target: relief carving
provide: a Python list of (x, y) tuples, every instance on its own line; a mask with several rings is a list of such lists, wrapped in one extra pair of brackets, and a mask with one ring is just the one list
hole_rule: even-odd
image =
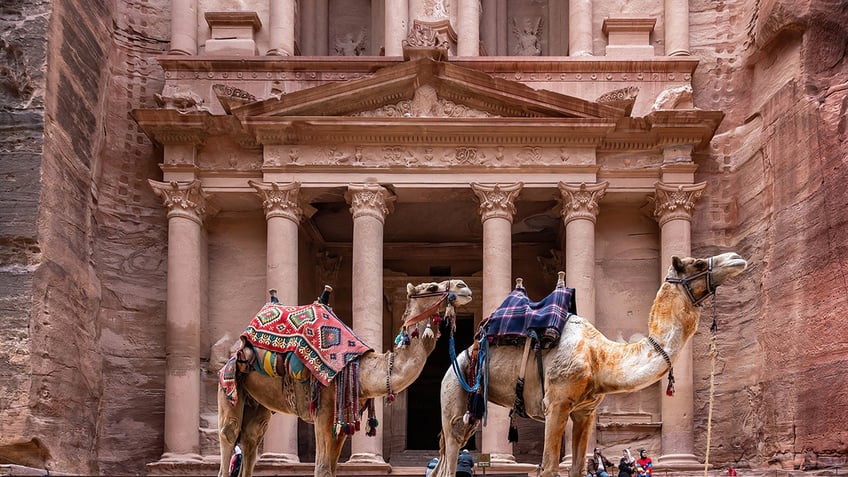
[(158, 105), (166, 109), (175, 109), (183, 113), (193, 111), (208, 111), (208, 107), (204, 107), (204, 101), (202, 97), (196, 93), (190, 90), (177, 87), (178, 86), (169, 85), (164, 87), (162, 94), (155, 94), (154, 97)]
[(366, 48), (367, 46), (367, 33), (365, 28), (363, 27), (355, 38), (353, 33), (349, 33), (339, 36), (335, 39), (335, 49), (337, 56), (361, 56)]
[(424, 0), (424, 12), (427, 17), (434, 19), (448, 18), (450, 10), (450, 0)]
[(215, 84), (212, 88), (214, 93), (225, 110), (229, 115), (231, 108), (254, 102), (257, 100), (254, 95), (246, 91), (229, 85), (221, 84)]
[(436, 48), (448, 50), (450, 46), (450, 42), (446, 34), (441, 34), (435, 29), (425, 24), (415, 21), (412, 29), (406, 39), (402, 43), (404, 48)]
[(512, 21), (513, 28), (512, 29), (515, 40), (513, 51), (513, 56), (541, 56), (541, 45), (542, 17), (529, 18), (525, 18), (520, 21), (513, 16)]
[(353, 115), (363, 117), (441, 117), (448, 118), (481, 117), (498, 117), (487, 112), (474, 109), (445, 99), (439, 98), (434, 87), (430, 85), (423, 85), (415, 90), (413, 99), (401, 101), (395, 104), (383, 106), (374, 110), (360, 112)]
[(693, 96), (693, 91), (691, 85), (688, 84), (671, 88), (665, 90), (659, 94), (651, 108), (651, 111), (677, 109), (687, 109), (692, 107)]
[(623, 109), (625, 110), (625, 114), (629, 116), (631, 112), (639, 91), (639, 88), (635, 86), (629, 86), (624, 88), (613, 90), (602, 95), (595, 101), (601, 104), (605, 104)]

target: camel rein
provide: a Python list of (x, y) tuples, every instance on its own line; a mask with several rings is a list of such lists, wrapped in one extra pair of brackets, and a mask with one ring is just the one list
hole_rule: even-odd
[[(715, 294), (717, 287), (712, 283), (711, 274), (713, 270), (713, 260), (711, 256), (708, 260), (708, 268), (705, 270), (686, 277), (680, 278), (668, 277), (664, 280), (669, 283), (683, 285), (685, 292), (694, 305), (698, 306), (709, 297), (713, 296)], [(696, 298), (690, 283), (701, 277), (704, 277), (706, 284), (706, 292), (703, 296)]]

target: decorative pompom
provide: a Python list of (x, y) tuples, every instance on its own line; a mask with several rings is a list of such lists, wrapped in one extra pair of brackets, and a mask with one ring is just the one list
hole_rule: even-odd
[(394, 402), (396, 397), (394, 393), (392, 392), (386, 396), (386, 400), (388, 403), (392, 403)]
[(403, 337), (403, 346), (408, 346), (410, 343), (410, 338), (408, 334), (404, 334)]
[(471, 417), (471, 413), (467, 411), (466, 411), (463, 416), (462, 421), (463, 419), (463, 424), (467, 425), (470, 423)]
[(415, 339), (419, 337), (419, 330), (417, 326), (412, 330), (411, 334), (411, 338)]
[(430, 339), (434, 338), (435, 336), (434, 332), (433, 332), (430, 324), (427, 324), (425, 329), (422, 335), (423, 338)]

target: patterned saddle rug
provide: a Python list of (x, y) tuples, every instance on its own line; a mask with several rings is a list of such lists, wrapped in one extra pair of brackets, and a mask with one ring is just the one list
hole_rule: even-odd
[(558, 342), (569, 315), (576, 314), (576, 308), (575, 289), (563, 286), (557, 286), (553, 292), (540, 301), (534, 302), (529, 299), (523, 286), (517, 285), (502, 303), (488, 318), (482, 325), (491, 344), (498, 345), (508, 344), (513, 345), (524, 344), (525, 338), (533, 334), (537, 335), (542, 348), (549, 348)]
[[(297, 306), (286, 306), (275, 303), (268, 303), (259, 310), (240, 337), (255, 350), (254, 369), (272, 376), (279, 376), (282, 369), (287, 369), (289, 373), (300, 380), (306, 375), (301, 371), (304, 366), (317, 381), (326, 386), (353, 360), (371, 349), (358, 338), (326, 305), (316, 304)], [(236, 385), (236, 373), (238, 354), (236, 354), (219, 370), (219, 382), (231, 403), (237, 402)]]

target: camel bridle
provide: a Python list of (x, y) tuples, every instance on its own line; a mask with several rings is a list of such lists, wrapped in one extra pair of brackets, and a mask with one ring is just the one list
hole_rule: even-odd
[(417, 315), (404, 321), (403, 327), (410, 326), (417, 323), (423, 319), (428, 317), (437, 312), (442, 303), (446, 302), (447, 304), (451, 305), (457, 300), (457, 295), (453, 292), (451, 290), (453, 280), (449, 280), (445, 291), (426, 292), (416, 293), (409, 296), (409, 299), (419, 299), (433, 297), (442, 297), (432, 305)]
[[(665, 281), (672, 284), (678, 284), (682, 285), (686, 293), (693, 305), (699, 306), (708, 298), (715, 294), (717, 287), (712, 281), (713, 259), (711, 256), (708, 260), (708, 268), (705, 270), (683, 278), (667, 277)], [(703, 277), (706, 285), (706, 292), (700, 297), (696, 297), (693, 289), (691, 285), (692, 282)]]

